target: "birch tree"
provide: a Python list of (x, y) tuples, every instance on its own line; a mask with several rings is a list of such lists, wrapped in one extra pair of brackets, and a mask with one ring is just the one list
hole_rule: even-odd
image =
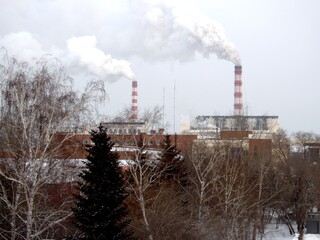
[(256, 203), (256, 199), (254, 199), (254, 191), (257, 184), (256, 179), (250, 179), (248, 164), (248, 160), (244, 152), (243, 146), (240, 146), (240, 152), (237, 151), (236, 156), (232, 152), (232, 143), (223, 147), (225, 154), (220, 158), (216, 167), (216, 173), (219, 178), (217, 178), (213, 186), (213, 195), (215, 196), (215, 200), (213, 204), (213, 214), (216, 218), (215, 223), (224, 222), (224, 227), (220, 226), (217, 230), (217, 234), (224, 239), (232, 239), (236, 238), (241, 239), (247, 239), (250, 235), (250, 220), (252, 217), (252, 211)]
[[(30, 63), (9, 59), (0, 66), (1, 113), (0, 117), (1, 159), (0, 175), (2, 179), (0, 186), (0, 199), (7, 212), (6, 218), (8, 224), (0, 229), (1, 239), (29, 239), (54, 238), (54, 227), (58, 226), (70, 216), (70, 212), (67, 199), (61, 203), (49, 204), (50, 198), (47, 190), (48, 184), (61, 184), (61, 173), (68, 174), (67, 160), (70, 156), (62, 156), (60, 151), (66, 140), (73, 136), (80, 126), (80, 122), (84, 122), (91, 119), (94, 101), (103, 101), (105, 94), (102, 82), (89, 82), (83, 94), (74, 91), (72, 79), (67, 76), (63, 67), (58, 60), (45, 57)], [(64, 132), (63, 138), (57, 136), (60, 132)], [(48, 231), (53, 233), (48, 237)]]
[[(303, 156), (298, 158), (289, 159), (287, 163), (282, 165), (279, 177), (282, 182), (282, 188), (285, 190), (281, 192), (280, 198), (281, 202), (279, 204), (282, 209), (283, 214), (288, 220), (288, 224), (291, 234), (296, 233), (290, 222), (290, 220), (294, 220), (297, 226), (297, 231), (299, 234), (299, 240), (303, 240), (304, 231), (308, 215), (311, 210), (319, 204), (319, 173), (319, 166), (305, 160)], [(290, 219), (287, 217), (290, 213), (292, 215), (292, 219)]]
[[(163, 144), (161, 149), (151, 149), (143, 135), (140, 135), (137, 140), (137, 147), (135, 152), (130, 156), (133, 162), (129, 168), (127, 178), (129, 192), (132, 202), (137, 204), (138, 213), (135, 217), (143, 223), (137, 228), (144, 229), (141, 231), (136, 231), (138, 235), (145, 239), (153, 240), (158, 239), (165, 239), (170, 236), (166, 234), (169, 231), (164, 231), (168, 226), (167, 216), (163, 214), (154, 214), (161, 209), (172, 209), (176, 208), (177, 212), (171, 213), (179, 223), (183, 226), (181, 217), (182, 199), (178, 197), (180, 193), (179, 190), (179, 182), (182, 178), (182, 171), (184, 171), (184, 161), (178, 150), (171, 143), (169, 135), (163, 135)], [(176, 199), (171, 199), (172, 204), (166, 205), (164, 198), (169, 195), (176, 197)], [(150, 141), (154, 135), (150, 135), (148, 139)], [(170, 239), (174, 239), (172, 235)]]
[(190, 180), (195, 189), (191, 192), (191, 196), (196, 196), (196, 200), (193, 204), (197, 221), (198, 230), (205, 233), (205, 239), (256, 239), (256, 227), (263, 235), (264, 211), (270, 203), (277, 193), (268, 185), (269, 176), (272, 176), (272, 168), (267, 159), (250, 159), (246, 152), (244, 143), (242, 141), (232, 142), (227, 142), (211, 140), (212, 141), (199, 141), (194, 144), (190, 161), (191, 161), (193, 173), (190, 176)]
[(219, 177), (216, 172), (217, 165), (222, 153), (220, 147), (214, 144), (213, 145), (209, 145), (205, 142), (200, 141), (195, 144), (192, 150), (192, 154), (190, 160), (192, 167), (193, 173), (190, 177), (190, 181), (195, 188), (196, 202), (196, 209), (197, 214), (196, 214), (198, 221), (202, 221), (205, 210), (205, 206), (214, 198), (213, 192), (212, 194), (213, 185), (217, 178)]
[(275, 133), (273, 134), (272, 139), (272, 147), (273, 155), (272, 159), (275, 161), (280, 161), (285, 162), (288, 160), (289, 156), (290, 149), (291, 143), (286, 131), (282, 129), (280, 129)]
[(137, 149), (134, 153), (132, 157), (133, 163), (129, 168), (128, 185), (129, 192), (131, 192), (131, 196), (138, 204), (139, 212), (141, 213), (144, 227), (146, 232), (147, 237), (149, 240), (153, 240), (154, 238), (150, 224), (149, 217), (147, 213), (148, 209), (148, 202), (149, 200), (147, 194), (151, 187), (155, 185), (159, 179), (161, 174), (157, 170), (157, 163), (156, 159), (150, 159), (150, 155), (147, 157), (146, 143), (143, 138), (140, 138), (137, 143)]

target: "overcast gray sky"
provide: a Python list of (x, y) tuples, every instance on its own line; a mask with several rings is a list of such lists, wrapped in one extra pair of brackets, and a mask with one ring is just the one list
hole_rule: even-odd
[[(281, 127), (291, 132), (300, 130), (320, 133), (320, 13), (320, 0), (202, 0), (162, 1), (122, 0), (9, 0), (0, 0), (0, 45), (5, 46), (9, 54), (24, 59), (49, 53), (61, 59), (74, 79), (77, 86), (83, 86), (85, 80), (91, 77), (102, 78), (106, 83), (106, 89), (110, 97), (104, 108), (105, 114), (113, 115), (131, 103), (131, 79), (138, 80), (139, 110), (164, 103), (166, 120), (173, 126), (173, 120), (176, 119), (175, 129), (179, 130), (179, 124), (200, 115), (230, 115), (233, 110), (233, 98), (234, 64), (242, 63), (244, 101), (249, 115), (278, 115)], [(174, 102), (174, 84), (175, 86), (175, 105)]]

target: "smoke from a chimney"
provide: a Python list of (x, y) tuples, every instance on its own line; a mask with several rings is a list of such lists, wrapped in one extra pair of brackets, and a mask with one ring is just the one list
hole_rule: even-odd
[[(153, 0), (119, 1), (84, 1), (71, 0), (67, 1), (55, 1), (55, 7), (51, 13), (53, 18), (66, 19), (71, 21), (56, 22), (64, 25), (58, 25), (59, 33), (42, 34), (36, 31), (33, 36), (30, 32), (14, 32), (0, 35), (0, 46), (6, 47), (10, 55), (14, 54), (35, 57), (48, 53), (62, 60), (66, 67), (75, 69), (75, 72), (85, 72), (110, 82), (115, 81), (122, 77), (133, 79), (134, 75), (128, 61), (135, 56), (150, 62), (173, 60), (182, 61), (191, 61), (195, 59), (196, 54), (201, 54), (207, 58), (215, 54), (218, 58), (233, 62), (233, 63), (240, 66), (240, 57), (233, 43), (229, 41), (222, 26), (187, 4), (174, 1)], [(26, 29), (41, 29), (43, 21), (47, 21), (46, 14), (39, 22), (39, 15), (32, 12), (33, 8), (25, 9), (28, 17)], [(35, 5), (37, 9), (48, 9), (48, 1), (29, 0), (30, 6)], [(91, 36), (84, 36), (88, 31)], [(72, 14), (65, 9), (72, 10)], [(24, 20), (19, 18), (18, 22)], [(93, 18), (90, 16), (100, 16)], [(110, 56), (118, 57), (116, 59)]]
[(237, 116), (241, 116), (243, 115), (243, 111), (242, 94), (242, 66), (238, 65), (236, 65), (235, 68), (235, 73), (234, 92), (234, 115)]
[(101, 79), (107, 80), (112, 82), (122, 77), (132, 80), (136, 77), (135, 76), (128, 61), (114, 58), (110, 55), (104, 53), (101, 49), (97, 48), (97, 40), (95, 36), (82, 36), (80, 37), (75, 37), (68, 39), (67, 44), (67, 50), (66, 55), (74, 61), (67, 61), (68, 67), (76, 67), (80, 72), (80, 68), (81, 68)]

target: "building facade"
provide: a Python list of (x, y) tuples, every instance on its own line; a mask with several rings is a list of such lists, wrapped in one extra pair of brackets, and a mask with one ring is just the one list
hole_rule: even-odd
[(252, 131), (252, 134), (257, 135), (262, 134), (266, 135), (274, 133), (279, 130), (279, 120), (278, 116), (230, 116), (216, 115), (210, 116), (200, 116), (196, 117), (190, 127), (190, 133), (195, 134), (202, 138), (220, 138), (220, 132), (225, 131)]

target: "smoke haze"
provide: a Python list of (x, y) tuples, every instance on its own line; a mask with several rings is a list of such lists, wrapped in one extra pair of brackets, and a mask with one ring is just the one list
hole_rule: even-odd
[(115, 78), (115, 76), (122, 76), (128, 79), (133, 80), (135, 77), (133, 72), (130, 67), (130, 63), (124, 60), (118, 60), (111, 57), (111, 55), (107, 55), (101, 50), (96, 47), (97, 43), (95, 36), (83, 36), (81, 37), (74, 37), (67, 40), (67, 46), (68, 52), (71, 56), (71, 58), (76, 58), (73, 65), (83, 67), (89, 72), (100, 78), (110, 80)]
[[(129, 62), (131, 57), (138, 57), (150, 62), (173, 60), (180, 61), (192, 61), (197, 52), (206, 57), (214, 56), (240, 65), (240, 57), (235, 47), (227, 38), (222, 27), (217, 23), (192, 9), (181, 5), (163, 1), (147, 1), (139, 0), (135, 1), (123, 0), (116, 1), (56, 0), (52, 1), (46, 0), (42, 1), (32, 0), (27, 3), (16, 0), (17, 4), (4, 3), (3, 8), (6, 13), (14, 16), (18, 20), (7, 24), (0, 32), (0, 46), (4, 46), (8, 50), (9, 54), (25, 60), (31, 57), (39, 57), (47, 52), (61, 59), (68, 68), (89, 73), (96, 77), (110, 81), (114, 81), (122, 77), (133, 80), (135, 76)], [(24, 19), (28, 19), (24, 24), (23, 32), (18, 23)], [(10, 34), (5, 30), (10, 28)], [(23, 11), (24, 18), (20, 17)], [(12, 32), (13, 28), (17, 32)]]

